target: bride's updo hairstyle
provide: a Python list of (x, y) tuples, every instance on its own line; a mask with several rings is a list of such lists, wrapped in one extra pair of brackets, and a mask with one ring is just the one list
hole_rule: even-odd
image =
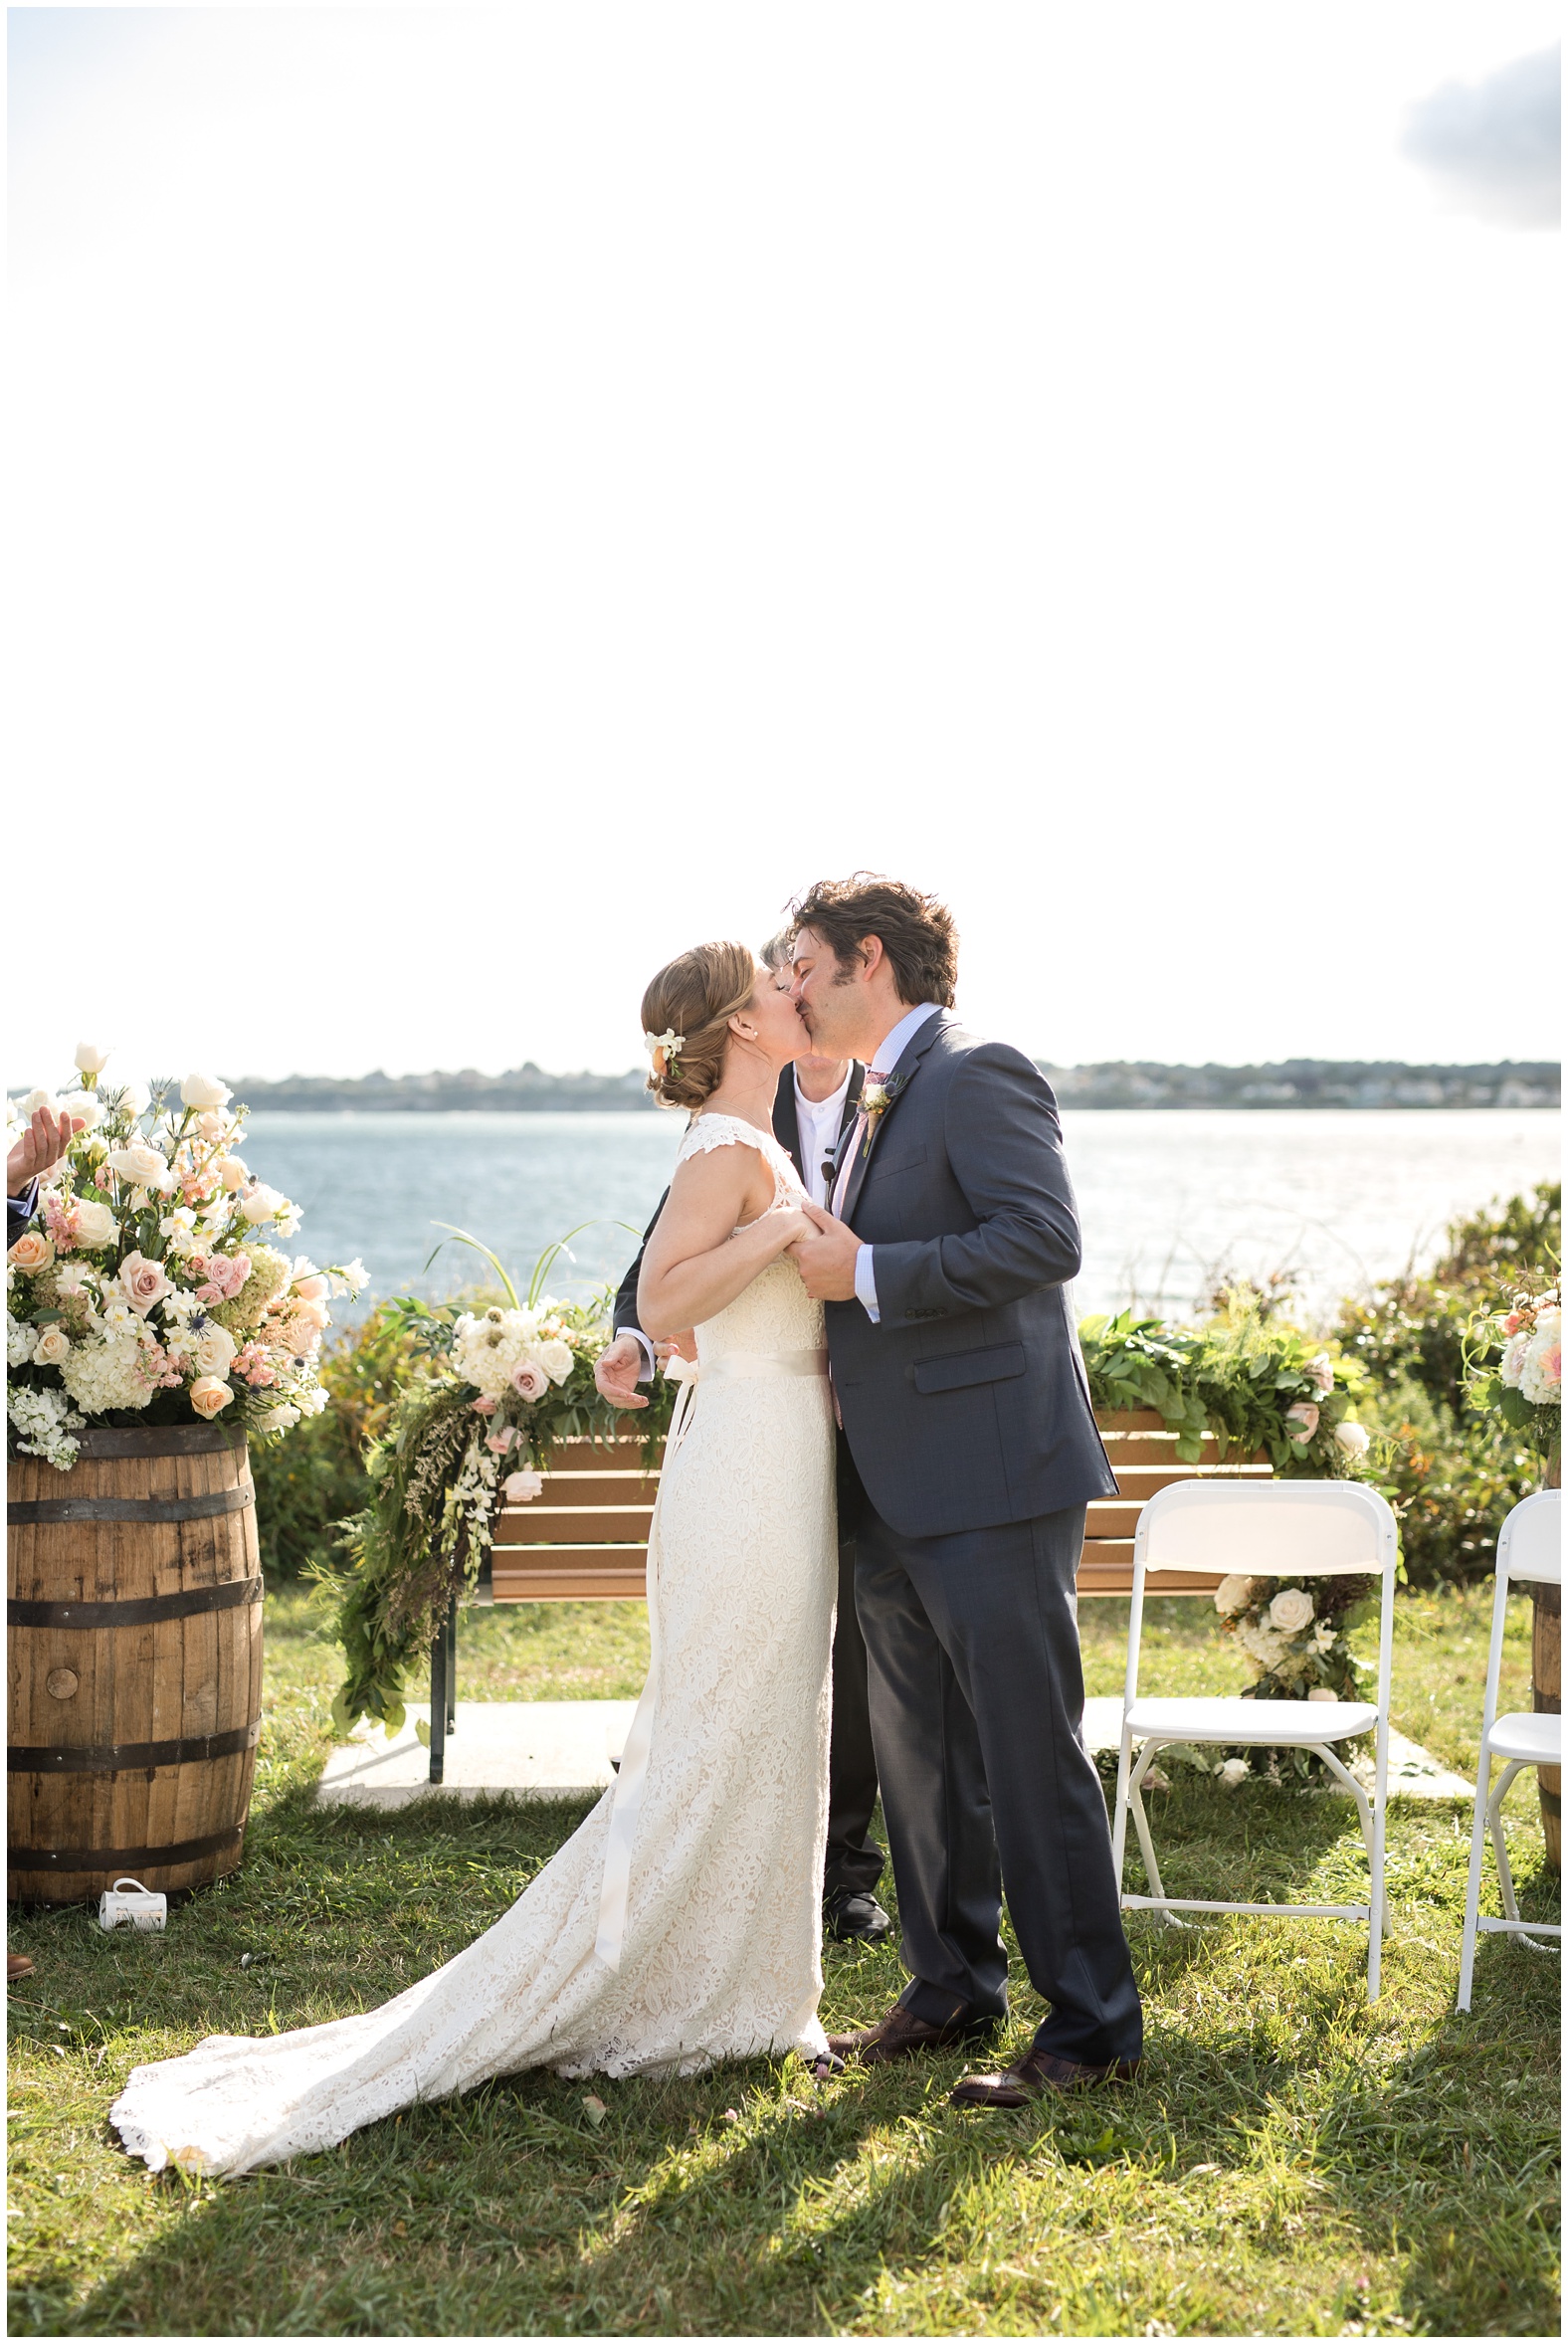
[(750, 1004), (757, 979), (757, 957), (747, 945), (731, 942), (702, 944), (679, 956), (658, 973), (646, 989), (642, 1003), (643, 1030), (648, 1037), (672, 1035), (682, 1038), (680, 1050), (659, 1052), (647, 1087), (662, 1104), (691, 1109), (699, 1108), (720, 1081), (729, 1033), (728, 1020)]

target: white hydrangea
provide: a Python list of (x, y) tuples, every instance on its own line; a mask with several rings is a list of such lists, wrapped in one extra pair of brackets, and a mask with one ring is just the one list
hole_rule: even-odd
[(31, 1361), (36, 1347), (37, 1331), (31, 1324), (17, 1319), (7, 1310), (7, 1350), (8, 1366), (14, 1368)]
[(61, 1370), (63, 1380), (73, 1399), (90, 1415), (119, 1408), (140, 1409), (147, 1407), (156, 1386), (146, 1372), (140, 1341), (130, 1330), (110, 1330), (101, 1340), (77, 1344)]
[(1523, 1358), (1518, 1385), (1524, 1400), (1536, 1406), (1561, 1405), (1561, 1311), (1554, 1307), (1539, 1312)]
[(1271, 1629), (1243, 1620), (1236, 1631), (1238, 1641), (1246, 1652), (1268, 1672), (1276, 1672), (1288, 1657), (1289, 1645), (1285, 1637)]
[(69, 1407), (63, 1395), (56, 1390), (23, 1388), (8, 1392), (8, 1413), (17, 1437), (17, 1448), (23, 1453), (41, 1458), (60, 1471), (70, 1470), (77, 1459), (80, 1445), (69, 1436), (83, 1425), (83, 1417)]
[(499, 1400), (509, 1391), (514, 1373), (529, 1363), (556, 1384), (564, 1382), (572, 1371), (573, 1355), (569, 1345), (555, 1337), (541, 1337), (539, 1312), (521, 1308), (507, 1310), (495, 1307), (478, 1316), (466, 1312), (457, 1322), (450, 1354), (456, 1370), (486, 1396)]

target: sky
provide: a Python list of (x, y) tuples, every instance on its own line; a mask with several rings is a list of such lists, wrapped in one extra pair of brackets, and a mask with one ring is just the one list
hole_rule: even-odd
[(8, 1081), (61, 1080), (78, 1038), (113, 1045), (123, 1073), (629, 1067), (644, 982), (672, 954), (710, 935), (761, 941), (812, 879), (873, 868), (940, 892), (959, 921), (961, 1014), (1047, 1060), (1499, 1059), (1558, 1055), (1553, 923), (1539, 909), (1562, 790), (1553, 687), (1564, 614), (1550, 561), (1561, 524), (1562, 306), (1556, 222), (1557, 10), (1528, 0), (1324, 0), (1309, 10), (1139, 0), (1111, 9), (893, 0), (536, 0), (527, 9), (21, 9), (9, 13), (10, 232)]

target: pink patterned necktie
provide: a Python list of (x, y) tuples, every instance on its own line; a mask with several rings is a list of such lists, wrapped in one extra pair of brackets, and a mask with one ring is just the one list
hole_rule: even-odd
[[(847, 1185), (849, 1173), (858, 1152), (864, 1145), (868, 1129), (869, 1120), (863, 1105), (858, 1111), (850, 1133), (851, 1145), (848, 1155), (841, 1157), (834, 1185), (832, 1209), (837, 1217), (842, 1218), (838, 1202), (841, 1183)], [(867, 1074), (862, 1093), (863, 1101), (867, 1091), (887, 1081), (887, 1075), (872, 1068)]]

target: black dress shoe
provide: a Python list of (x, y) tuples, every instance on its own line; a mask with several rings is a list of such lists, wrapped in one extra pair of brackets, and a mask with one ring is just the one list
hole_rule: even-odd
[(856, 1940), (870, 1944), (880, 1943), (891, 1933), (892, 1924), (889, 1916), (869, 1891), (842, 1896), (826, 1906), (824, 1916), (828, 1935), (840, 1941)]

